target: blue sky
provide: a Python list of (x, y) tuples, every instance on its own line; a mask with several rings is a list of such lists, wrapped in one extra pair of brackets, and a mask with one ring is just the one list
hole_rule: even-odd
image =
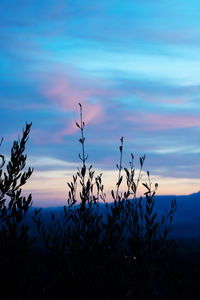
[(149, 170), (152, 175), (152, 179), (159, 182), (159, 194), (188, 194), (199, 190), (200, 182), (200, 65), (200, 40), (199, 1), (158, 1), (154, 0), (130, 1), (88, 1), (60, 1), (2, 0), (0, 11), (0, 68), (1, 88), (0, 92), (1, 124), (1, 135), (5, 138), (0, 150), (8, 155), (13, 140), (17, 137), (26, 121), (33, 123), (27, 150), (30, 165), (34, 167), (35, 171), (26, 188), (32, 192), (35, 204), (47, 206), (65, 202), (67, 194), (66, 181), (80, 164), (77, 157), (81, 147), (78, 142), (79, 134), (74, 124), (79, 118), (78, 102), (82, 102), (86, 129), (86, 144), (89, 160), (95, 168), (105, 174), (105, 181), (109, 183), (108, 189), (115, 186), (115, 165), (118, 160), (118, 148), (121, 136), (124, 136), (124, 166), (128, 165), (131, 151), (136, 156), (136, 167), (139, 156), (146, 154), (145, 170)]

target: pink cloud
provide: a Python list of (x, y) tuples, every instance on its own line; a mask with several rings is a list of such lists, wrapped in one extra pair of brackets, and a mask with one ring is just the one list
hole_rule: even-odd
[(153, 131), (171, 129), (182, 128), (186, 128), (196, 126), (200, 126), (200, 118), (195, 116), (178, 116), (166, 114), (146, 114), (136, 113), (138, 114), (134, 116), (130, 116), (130, 115), (126, 117), (126, 120), (133, 122), (140, 125), (140, 127), (146, 130), (151, 130)]
[[(103, 120), (103, 114), (101, 106), (99, 103), (92, 104), (92, 105), (87, 103), (87, 102), (82, 101), (82, 104), (84, 108), (84, 117), (83, 117), (85, 124), (97, 124)], [(72, 120), (65, 128), (58, 133), (56, 134), (61, 137), (67, 135), (69, 135), (75, 133), (78, 129), (78, 127), (76, 125), (74, 120)], [(77, 112), (78, 107), (77, 102), (76, 105), (75, 109)]]
[[(47, 99), (54, 105), (63, 111), (70, 112), (78, 112), (79, 108), (78, 103), (81, 103), (83, 107), (83, 119), (86, 124), (97, 124), (103, 121), (105, 117), (105, 112), (103, 111), (102, 104), (93, 101), (97, 99), (96, 98), (105, 94), (106, 92), (95, 86), (97, 85), (93, 82), (89, 82), (83, 79), (74, 76), (74, 74), (71, 76), (61, 73), (62, 74), (51, 76), (47, 76), (46, 85), (42, 87), (42, 92)], [(65, 127), (56, 133), (57, 137), (57, 141), (61, 141), (63, 136), (68, 135), (75, 133), (78, 129), (75, 124), (74, 119), (68, 120), (67, 119)], [(79, 121), (79, 115), (76, 120)]]

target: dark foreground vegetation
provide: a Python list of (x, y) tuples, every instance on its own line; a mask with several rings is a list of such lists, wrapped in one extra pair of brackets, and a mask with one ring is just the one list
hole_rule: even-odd
[[(147, 172), (148, 181), (142, 183), (146, 190), (143, 197), (137, 198), (138, 185), (141, 181), (145, 156), (141, 157), (139, 163), (140, 169), (137, 179), (135, 175), (134, 158), (132, 153), (129, 168), (122, 168), (123, 148), (123, 137), (121, 139), (119, 164), (117, 166), (119, 175), (115, 190), (111, 191), (113, 202), (108, 206), (102, 180), (102, 175), (96, 175), (92, 167), (86, 165), (87, 158), (85, 151), (84, 123), (82, 119), (82, 108), (80, 104), (80, 122), (76, 123), (81, 133), (80, 141), (82, 153), (79, 157), (83, 164), (68, 184), (69, 190), (67, 204), (63, 209), (62, 218), (57, 218), (56, 214), (52, 213), (48, 223), (44, 222), (41, 209), (34, 209), (32, 217), (37, 233), (34, 238), (30, 233), (30, 225), (24, 221), (28, 211), (32, 204), (32, 196), (25, 197), (21, 195), (21, 189), (34, 171), (30, 168), (24, 172), (26, 157), (24, 152), (31, 125), (27, 123), (21, 140), (15, 141), (12, 148), (10, 161), (6, 163), (4, 156), (0, 156), (0, 288), (1, 299), (146, 299), (198, 299), (199, 294), (200, 274), (199, 270), (200, 260), (198, 256), (189, 257), (177, 254), (175, 241), (169, 238), (176, 209), (176, 201), (173, 199), (166, 215), (159, 215), (155, 210), (155, 194), (159, 184), (152, 185), (149, 172)], [(122, 193), (120, 189), (122, 181), (126, 180), (126, 191)], [(105, 207), (104, 215), (100, 209), (100, 202), (104, 203)], [(126, 172), (124, 180), (121, 172)]]

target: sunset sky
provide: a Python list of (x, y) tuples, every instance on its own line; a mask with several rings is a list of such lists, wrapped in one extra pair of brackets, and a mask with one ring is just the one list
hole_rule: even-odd
[(78, 157), (80, 151), (79, 132), (74, 122), (79, 120), (79, 101), (83, 107), (83, 115), (86, 125), (86, 151), (89, 155), (88, 164), (92, 164), (97, 173), (103, 172), (106, 189), (115, 188), (117, 174), (116, 165), (119, 159), (120, 137), (124, 136), (124, 151), (123, 166), (128, 167), (131, 152), (135, 155), (135, 167), (139, 166), (138, 160), (141, 155), (146, 154), (144, 170), (149, 170), (153, 181), (159, 184), (158, 194), (190, 194), (200, 190), (200, 13), (200, 2), (196, 0), (168, 0), (164, 1), (152, 0), (128, 1), (116, 0), (79, 0), (75, 1), (47, 0), (1, 0), (0, 9), (0, 136), (5, 137), (0, 152), (9, 157), (13, 140), (20, 136), (26, 121), (33, 123), (26, 151), (28, 158), (27, 165), (34, 167), (34, 173), (24, 189), (32, 193), (35, 206), (53, 206), (63, 204), (67, 198), (67, 182), (80, 164)]

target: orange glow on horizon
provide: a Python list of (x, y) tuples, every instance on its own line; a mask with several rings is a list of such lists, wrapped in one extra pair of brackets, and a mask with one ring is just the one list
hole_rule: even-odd
[[(58, 170), (60, 171), (46, 171), (34, 172), (32, 176), (24, 187), (24, 193), (32, 193), (33, 199), (33, 206), (58, 206), (67, 204), (67, 198), (69, 190), (67, 183), (71, 181), (72, 175), (75, 174), (76, 170), (66, 171)], [(182, 178), (164, 177), (152, 175), (151, 177), (152, 185), (152, 189), (157, 182), (158, 184), (158, 188), (156, 192), (157, 195), (188, 195), (199, 191), (200, 183), (200, 179)], [(117, 170), (103, 170), (102, 181), (104, 185), (104, 191), (106, 194), (106, 198), (108, 202), (112, 202), (111, 190), (116, 191), (116, 184), (118, 177)], [(147, 180), (144, 175), (138, 187), (138, 191), (137, 196), (141, 196), (146, 191), (142, 184), (142, 182), (146, 182)], [(120, 193), (124, 193), (126, 190), (126, 186), (125, 173), (124, 178), (120, 187)], [(97, 169), (96, 175), (102, 173)], [(77, 195), (80, 193), (77, 191)]]

